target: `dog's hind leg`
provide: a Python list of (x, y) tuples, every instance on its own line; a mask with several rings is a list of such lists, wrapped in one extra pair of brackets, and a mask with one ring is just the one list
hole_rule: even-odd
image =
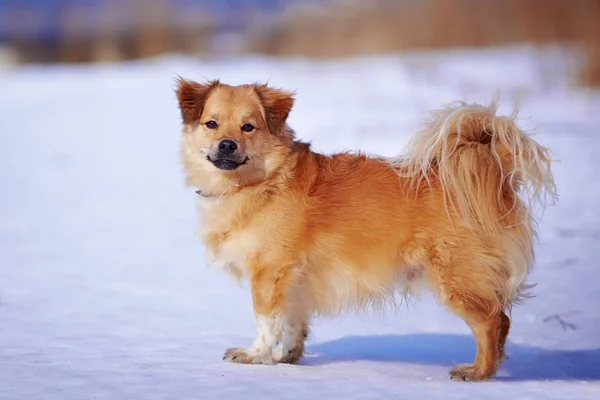
[(500, 358), (503, 347), (501, 339), (505, 341), (508, 333), (507, 324), (502, 317), (503, 313), (502, 302), (494, 288), (495, 277), (492, 269), (481, 265), (474, 265), (474, 268), (451, 265), (443, 269), (446, 273), (442, 273), (438, 282), (442, 301), (451, 311), (463, 319), (470, 327), (475, 338), (477, 347), (476, 356), (473, 364), (457, 365), (450, 372), (451, 379), (465, 381), (476, 381), (487, 380), (495, 374), (500, 362)]
[(487, 380), (495, 374), (498, 366), (498, 319), (494, 317), (484, 319), (475, 318), (467, 322), (471, 328), (476, 340), (477, 346), (477, 350), (474, 363), (455, 366), (450, 372), (451, 379), (465, 381), (474, 381)]
[(505, 358), (505, 346), (507, 337), (509, 333), (511, 323), (509, 318), (504, 311), (501, 311), (499, 317), (499, 328), (498, 351), (499, 351), (498, 358), (498, 363), (501, 363)]
[[(294, 323), (286, 312), (290, 311), (285, 307), (289, 302), (290, 292), (296, 280), (295, 272), (293, 267), (277, 267), (255, 263), (250, 265), (251, 277), (250, 278), (254, 310), (258, 333), (256, 339), (249, 349), (234, 348), (227, 351), (222, 359), (233, 362), (248, 364), (270, 364), (279, 360), (273, 360), (273, 352), (282, 338), (286, 324)], [(303, 345), (295, 353), (303, 353)], [(294, 356), (285, 355), (292, 360)]]

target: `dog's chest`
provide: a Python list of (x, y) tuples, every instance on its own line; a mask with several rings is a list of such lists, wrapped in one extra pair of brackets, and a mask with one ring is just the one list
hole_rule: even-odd
[(206, 245), (209, 262), (222, 268), (231, 273), (239, 279), (249, 276), (250, 262), (256, 258), (258, 254), (265, 255), (273, 248), (269, 233), (272, 225), (271, 220), (272, 214), (253, 208), (251, 214), (243, 211), (233, 197), (222, 202), (206, 202), (200, 215), (201, 219), (200, 236)]
[(256, 233), (251, 229), (243, 229), (245, 230), (226, 231), (228, 230), (215, 232), (216, 231), (206, 232), (203, 236), (207, 246), (209, 261), (234, 274), (239, 278), (244, 277), (247, 273), (247, 262), (251, 255), (258, 251), (259, 242), (256, 237)]

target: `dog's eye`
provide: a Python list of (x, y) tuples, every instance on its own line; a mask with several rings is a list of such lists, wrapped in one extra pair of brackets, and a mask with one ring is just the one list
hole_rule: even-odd
[(205, 123), (206, 127), (210, 129), (215, 129), (219, 126), (218, 125), (214, 120), (212, 120)]
[(256, 128), (253, 125), (249, 124), (244, 124), (241, 129), (243, 130), (241, 131), (250, 132), (252, 131)]

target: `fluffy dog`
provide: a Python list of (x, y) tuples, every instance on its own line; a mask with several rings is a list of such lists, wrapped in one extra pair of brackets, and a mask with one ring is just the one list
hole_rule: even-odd
[(548, 149), (540, 146), (515, 126), (514, 117), (496, 116), (497, 105), (484, 106), (459, 103), (434, 112), (430, 124), (415, 135), (406, 152), (395, 159), (347, 153), (328, 156), (312, 152), (309, 144), (296, 140), (286, 121), (294, 102), (292, 93), (259, 84), (231, 86), (214, 81), (203, 84), (179, 79), (177, 94), (183, 122), (182, 156), (188, 185), (198, 189), (201, 217), (201, 235), (211, 257), (237, 278), (249, 280), (258, 334), (251, 347), (227, 349), (224, 360), (240, 363), (296, 363), (302, 358), (311, 315), (334, 315), (351, 309), (384, 306), (398, 294), (407, 295), (420, 286), (431, 290), (443, 305), (468, 323), (477, 342), (474, 364), (456, 366), (449, 372), (452, 379), (478, 381), (492, 377), (504, 356), (504, 347), (511, 323), (507, 313), (512, 305), (528, 295), (526, 280), (533, 258), (534, 223), (529, 202), (556, 196)]

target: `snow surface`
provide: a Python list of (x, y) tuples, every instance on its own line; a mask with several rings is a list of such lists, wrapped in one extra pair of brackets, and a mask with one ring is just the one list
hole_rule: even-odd
[[(507, 398), (600, 399), (600, 273), (599, 181), (600, 105), (598, 93), (573, 90), (561, 76), (570, 66), (554, 53), (547, 53), (541, 65), (528, 47), (471, 52), (464, 51), (385, 56), (336, 61), (282, 60), (253, 57), (200, 61), (176, 56), (127, 64), (86, 67), (23, 67), (0, 74), (0, 400), (50, 399), (208, 399), (227, 398), (294, 399), (298, 398), (361, 399)], [(272, 85), (298, 90), (297, 103), (289, 121), (303, 139), (310, 139), (318, 152), (358, 149), (390, 156), (400, 152), (429, 109), (455, 99), (487, 101), (497, 87), (502, 90), (503, 109), (509, 113), (515, 100), (521, 99), (523, 126), (536, 129), (536, 139), (550, 147), (561, 161), (553, 168), (561, 197), (559, 204), (545, 210), (532, 280), (538, 282), (537, 297), (514, 309), (508, 356), (497, 377), (488, 383), (459, 383), (448, 380), (447, 371), (455, 363), (473, 361), (475, 346), (468, 327), (428, 297), (384, 315), (368, 313), (314, 321), (306, 359), (300, 365), (250, 366), (221, 362), (225, 348), (250, 345), (255, 333), (248, 287), (239, 288), (227, 274), (206, 266), (203, 245), (196, 239), (197, 221), (194, 190), (185, 187), (178, 157), (180, 125), (173, 89), (176, 74), (192, 79), (217, 78), (232, 84), (269, 80)]]

